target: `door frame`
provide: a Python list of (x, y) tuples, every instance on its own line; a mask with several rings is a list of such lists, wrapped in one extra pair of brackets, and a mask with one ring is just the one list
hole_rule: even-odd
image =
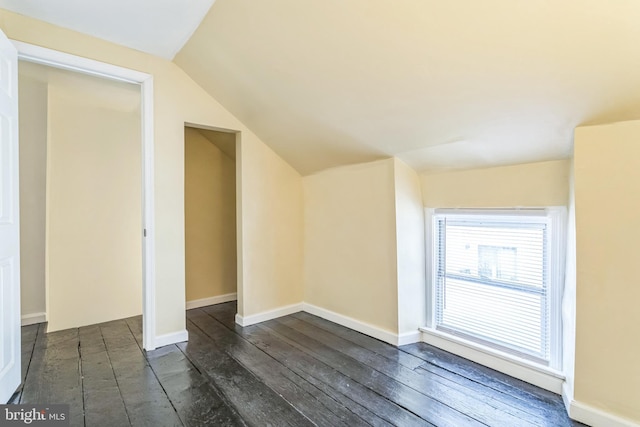
[(150, 351), (156, 349), (155, 262), (154, 193), (154, 146), (153, 75), (98, 61), (18, 41), (11, 40), (18, 52), (18, 60), (22, 60), (117, 81), (131, 83), (139, 85), (141, 89), (141, 127), (142, 149), (142, 231), (143, 310), (143, 346), (145, 350)]

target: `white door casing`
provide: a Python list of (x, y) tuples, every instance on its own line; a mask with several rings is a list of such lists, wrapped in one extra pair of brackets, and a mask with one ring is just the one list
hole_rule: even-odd
[(14, 40), (13, 45), (17, 48), (19, 59), (44, 65), (107, 79), (137, 84), (141, 86), (142, 108), (142, 130), (143, 214), (142, 223), (143, 243), (143, 348), (148, 351), (156, 349), (155, 314), (155, 265), (154, 188), (154, 90), (153, 75), (86, 58)]
[(0, 31), (0, 403), (6, 403), (18, 387), (21, 381), (20, 264), (20, 232), (19, 223), (18, 118), (17, 50), (4, 34)]

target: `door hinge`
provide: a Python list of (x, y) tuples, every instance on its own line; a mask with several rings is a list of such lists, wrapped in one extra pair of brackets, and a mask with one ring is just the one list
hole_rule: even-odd
[(147, 232), (146, 227), (143, 231), (144, 238), (145, 237), (147, 236)]

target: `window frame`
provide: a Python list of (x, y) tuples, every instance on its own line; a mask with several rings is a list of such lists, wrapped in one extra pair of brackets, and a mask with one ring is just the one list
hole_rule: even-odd
[(467, 346), (474, 347), (483, 352), (495, 353), (500, 355), (528, 365), (532, 363), (536, 366), (558, 372), (562, 370), (562, 301), (564, 285), (565, 264), (564, 260), (566, 239), (566, 207), (551, 206), (540, 208), (476, 208), (472, 209), (462, 208), (428, 208), (425, 215), (426, 249), (426, 294), (427, 324), (425, 330), (434, 332), (456, 341), (461, 340), (458, 336), (436, 328), (436, 321), (437, 259), (438, 255), (437, 246), (438, 240), (436, 222), (438, 216), (445, 215), (450, 218), (463, 219), (489, 217), (493, 222), (497, 219), (503, 223), (518, 223), (524, 217), (529, 219), (540, 218), (540, 222), (548, 222), (547, 237), (547, 279), (549, 290), (549, 364), (533, 362), (529, 359), (493, 346), (473, 340), (463, 340)]

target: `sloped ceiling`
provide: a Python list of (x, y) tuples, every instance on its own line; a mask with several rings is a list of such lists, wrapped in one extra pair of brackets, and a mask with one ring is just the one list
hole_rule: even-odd
[(397, 155), (418, 170), (481, 167), (570, 157), (575, 126), (640, 118), (640, 0), (446, 0), (217, 0), (174, 61), (302, 174), (309, 174), (329, 167)]
[(0, 0), (1, 7), (170, 59), (175, 55), (175, 62), (303, 175), (331, 167), (396, 155), (418, 170), (483, 167), (564, 158), (571, 155), (573, 130), (577, 125), (596, 124), (640, 118), (640, 0), (215, 0), (114, 0), (107, 2), (68, 0)]

